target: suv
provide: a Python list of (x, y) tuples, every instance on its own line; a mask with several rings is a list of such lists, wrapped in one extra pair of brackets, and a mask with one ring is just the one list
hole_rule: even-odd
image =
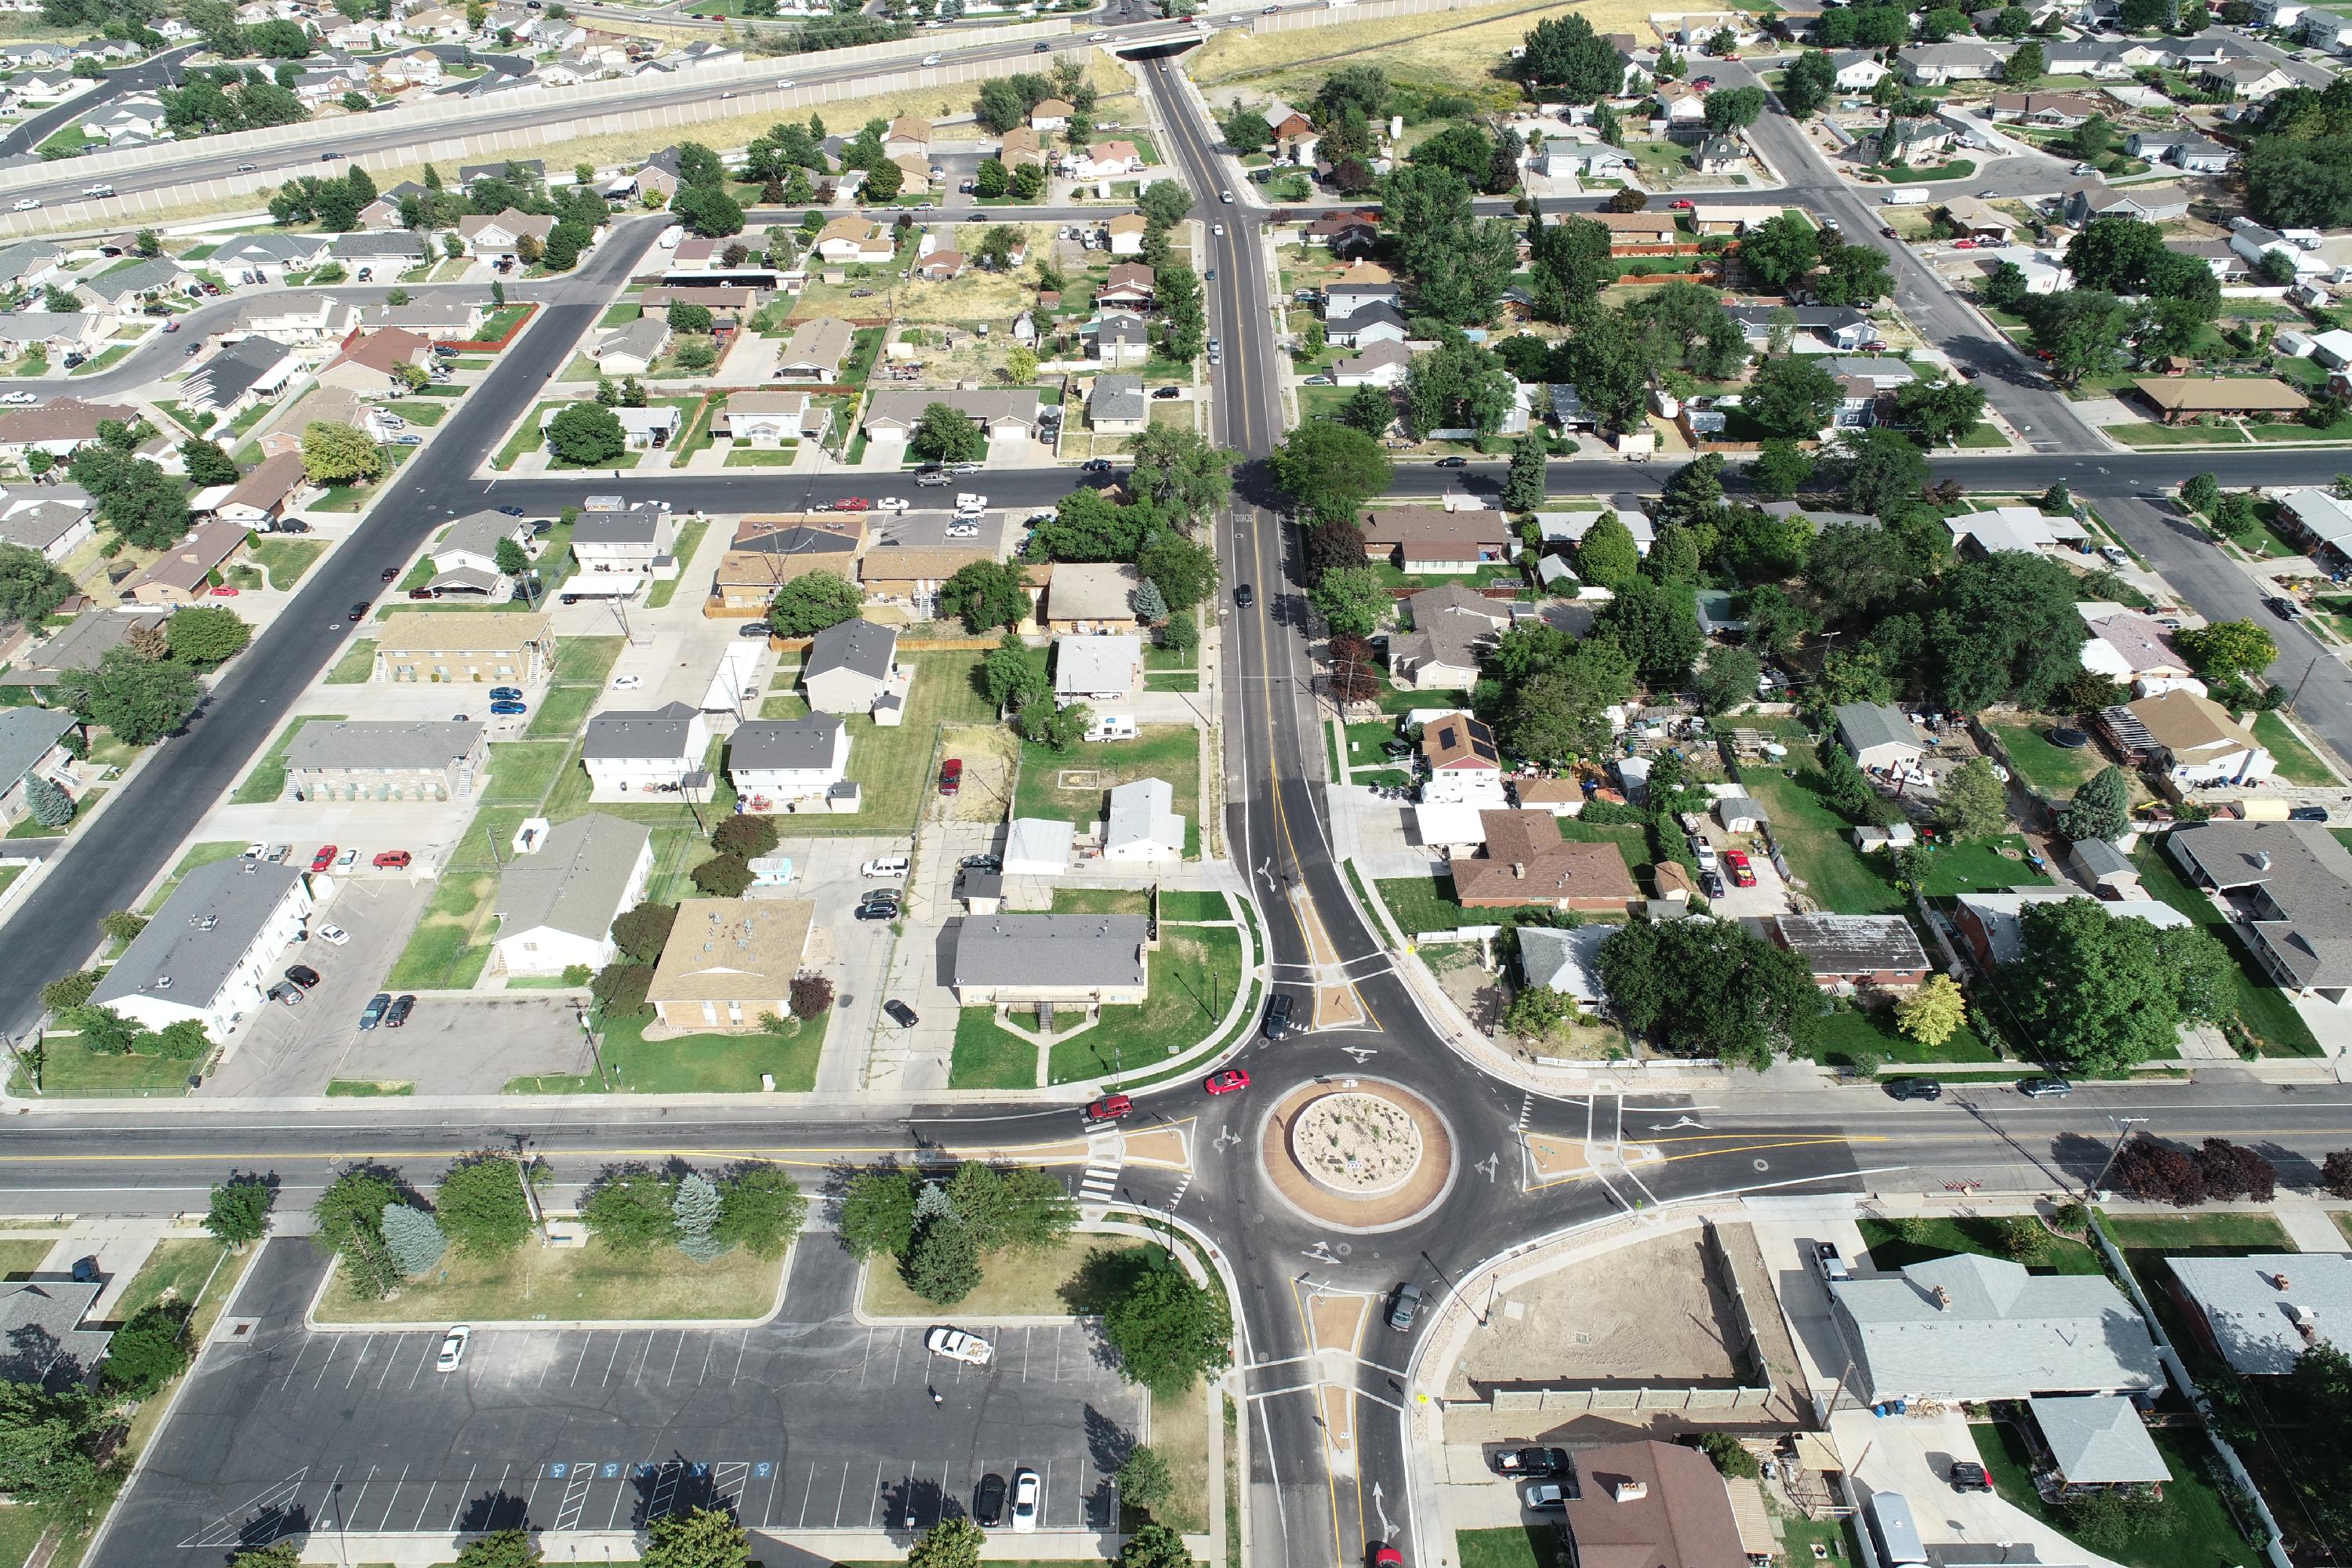
[(374, 868), (397, 869), (408, 868), (412, 862), (411, 852), (402, 849), (382, 851), (374, 857), (372, 863)]
[(1389, 1327), (1397, 1331), (1408, 1332), (1412, 1330), (1421, 1304), (1422, 1293), (1416, 1284), (1404, 1281), (1396, 1288), (1386, 1319)]
[(1885, 1092), (1897, 1100), (1940, 1100), (1943, 1092), (1941, 1084), (1933, 1079), (1921, 1077), (1903, 1077), (1887, 1080), (1885, 1085)]
[(1948, 1478), (1956, 1492), (1991, 1492), (1993, 1489), (1986, 1467), (1975, 1461), (1959, 1460), (1951, 1463)]
[(404, 1026), (415, 1008), (416, 998), (412, 994), (402, 994), (392, 1005), (383, 1017), (384, 1026), (396, 1028)]
[(1263, 1037), (1269, 1041), (1280, 1041), (1287, 1038), (1293, 1032), (1294, 998), (1288, 994), (1277, 992), (1268, 1002), (1263, 1026)]
[(1087, 1105), (1082, 1113), (1086, 1120), (1091, 1121), (1117, 1121), (1129, 1114), (1133, 1109), (1130, 1098), (1124, 1093), (1114, 1093), (1103, 1097)]
[(874, 858), (862, 864), (860, 870), (861, 877), (869, 879), (906, 877), (909, 869), (909, 858), (905, 856)]

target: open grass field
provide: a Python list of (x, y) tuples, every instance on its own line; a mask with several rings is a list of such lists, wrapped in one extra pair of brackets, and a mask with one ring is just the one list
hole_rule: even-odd
[[(394, 989), (436, 989), (468, 986), (480, 975), (489, 958), (488, 942), (475, 940), (489, 931), (488, 907), (498, 885), (498, 876), (489, 870), (467, 871), (453, 868), (444, 873), (409, 939), (383, 983)], [(468, 837), (478, 838), (478, 832), (469, 832)]]
[[(43, 1045), (40, 1054), (39, 1093), (51, 1097), (181, 1097), (187, 1092), (187, 1079), (201, 1064), (145, 1055), (102, 1055), (85, 1050), (75, 1036), (52, 1034)], [(12, 1092), (27, 1095), (33, 1091), (20, 1059), (9, 1075)]]
[(606, 1021), (599, 1051), (608, 1077), (601, 1082), (595, 1074), (516, 1079), (504, 1086), (509, 1093), (754, 1093), (763, 1091), (762, 1075), (772, 1076), (777, 1092), (803, 1092), (814, 1088), (818, 1059), (830, 1015), (814, 1023), (787, 1019), (784, 1034), (698, 1034), (647, 1042), (643, 1031), (654, 1021), (649, 1012), (646, 1017)]
[(121, 1296), (112, 1313), (116, 1321), (127, 1321), (145, 1307), (167, 1300), (184, 1302), (194, 1300), (227, 1251), (222, 1243), (207, 1238), (170, 1238), (160, 1240)]
[(1459, 1531), (1455, 1536), (1457, 1560), (1461, 1568), (1565, 1568), (1570, 1561), (1553, 1524), (1538, 1524)]
[(568, 742), (520, 742), (492, 743), (488, 748), (490, 766), (488, 783), (480, 798), (487, 805), (537, 805), (545, 795), (571, 752)]
[(2238, 1019), (2264, 1055), (2309, 1056), (2321, 1054), (2317, 1040), (2291, 1001), (2271, 981), (2210, 899), (2185, 880), (2154, 840), (2144, 839), (2131, 856), (2147, 893), (2186, 913), (2221, 942), (2238, 962), (2237, 990)]
[[(994, 1255), (985, 1261), (980, 1284), (958, 1307), (958, 1311), (974, 1319), (1076, 1316), (1099, 1311), (1107, 1299), (1107, 1286), (1142, 1264), (1154, 1247), (1120, 1237), (1074, 1232), (1055, 1246), (1033, 1253)], [(866, 1268), (860, 1305), (867, 1316), (937, 1322), (940, 1309), (908, 1290), (890, 1259), (883, 1257)]]
[(2168, 1254), (2200, 1249), (2223, 1252), (2285, 1252), (2297, 1250), (2278, 1222), (2266, 1214), (2234, 1212), (2210, 1212), (2115, 1215), (2101, 1212), (2100, 1222), (2113, 1241), (2125, 1250), (2148, 1250)]
[(340, 657), (324, 678), (324, 684), (363, 684), (371, 679), (378, 644), (375, 639), (364, 638), (356, 641)]
[(761, 1319), (775, 1302), (785, 1259), (762, 1260), (739, 1249), (706, 1265), (694, 1265), (674, 1248), (665, 1247), (635, 1256), (615, 1254), (602, 1240), (592, 1238), (584, 1248), (524, 1247), (503, 1258), (481, 1260), (453, 1252), (425, 1279), (407, 1281), (394, 1300), (371, 1301), (354, 1296), (339, 1268), (320, 1300), (316, 1313), (320, 1321), (360, 1323), (446, 1323), (454, 1321)]
[(1199, 734), (1191, 725), (1144, 725), (1137, 740), (1081, 743), (1067, 754), (1043, 745), (1024, 742), (1012, 816), (1067, 820), (1084, 833), (1107, 817), (1108, 792), (1118, 784), (1143, 778), (1159, 777), (1171, 784), (1174, 810), (1186, 819), (1186, 857), (1198, 858), (1200, 839)]
[[(1590, 4), (1531, 6), (1521, 4), (1307, 28), (1260, 36), (1244, 28), (1220, 32), (1192, 58), (1191, 74), (1205, 87), (1243, 79), (1286, 76), (1314, 85), (1337, 64), (1366, 64), (1386, 68), (1391, 79), (1419, 86), (1450, 86), (1469, 91), (1496, 85), (1495, 71), (1538, 20), (1577, 12), (1600, 33), (1628, 32), (1646, 40), (1653, 37), (1646, 8), (1625, 0), (1591, 0)], [(1279, 91), (1283, 82), (1252, 82)], [(1211, 93), (1221, 103), (1226, 95)]]

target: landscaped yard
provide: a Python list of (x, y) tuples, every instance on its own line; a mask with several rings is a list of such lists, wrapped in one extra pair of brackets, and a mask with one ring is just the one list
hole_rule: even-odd
[[(1000, 1254), (986, 1260), (980, 1283), (957, 1307), (961, 1313), (975, 1319), (1076, 1315), (1100, 1311), (1107, 1299), (1106, 1287), (1142, 1266), (1154, 1248), (1122, 1237), (1075, 1232), (1053, 1246), (1030, 1254)], [(876, 1258), (867, 1268), (860, 1305), (868, 1317), (936, 1321), (940, 1309), (913, 1293), (901, 1279), (891, 1258)]]
[(168, 1238), (159, 1241), (121, 1297), (111, 1314), (117, 1321), (127, 1321), (145, 1307), (168, 1300), (182, 1302), (194, 1301), (227, 1251), (222, 1243), (207, 1238)]
[(2264, 1055), (2309, 1056), (2321, 1054), (2317, 1041), (2292, 1003), (2271, 981), (2210, 899), (2185, 881), (2160, 850), (2158, 839), (2144, 839), (2131, 855), (2147, 894), (2173, 906), (2208, 930), (2238, 960), (2237, 1019)]
[(375, 639), (362, 639), (353, 642), (331, 668), (324, 679), (325, 684), (363, 684), (371, 679), (378, 644)]
[(1988, 722), (1987, 727), (2000, 737), (2014, 770), (2026, 784), (2045, 798), (2063, 800), (2106, 765), (2105, 756), (2092, 745), (2069, 750), (2053, 745), (2047, 738), (2048, 723), (2000, 722)]
[(1564, 1552), (1554, 1525), (1547, 1523), (1459, 1531), (1455, 1535), (1459, 1568), (1564, 1568), (1570, 1560)]
[(2330, 787), (2340, 783), (2335, 774), (2279, 713), (2265, 710), (2257, 714), (2252, 728), (2257, 739), (2271, 752), (2276, 763), (2278, 775), (2291, 784), (2313, 787)]
[(2223, 1252), (2286, 1252), (2297, 1250), (2280, 1224), (2271, 1215), (2256, 1213), (2214, 1212), (2116, 1215), (2101, 1211), (2100, 1223), (2114, 1242), (2127, 1252), (2144, 1250), (2169, 1255), (2198, 1249)]
[[(1998, 1221), (1985, 1217), (1924, 1218), (1916, 1222), (1920, 1227), (1916, 1240), (1906, 1240), (1898, 1235), (1892, 1221), (1864, 1217), (1858, 1222), (1874, 1268), (1884, 1273), (1915, 1263), (1956, 1253), (1968, 1253), (2003, 1259), (2010, 1255), (2002, 1248)], [(2094, 1276), (2102, 1272), (2098, 1257), (2090, 1245), (2051, 1233), (2044, 1261), (2032, 1266), (2037, 1272)]]
[[(1806, 761), (1793, 780), (1779, 770), (1754, 766), (1744, 773), (1742, 784), (1767, 808), (1774, 838), (1796, 874), (1823, 908), (1842, 913), (1902, 913), (1909, 904), (1895, 885), (1895, 859), (1886, 855), (1864, 856), (1852, 844), (1853, 826), (1829, 806), (1818, 792), (1819, 773)], [(2050, 879), (2023, 860), (2023, 839), (2012, 835), (1989, 842), (1922, 847), (1923, 890), (1930, 899), (2045, 883)]]
[(1035, 1087), (1038, 1050), (1032, 1043), (994, 1026), (992, 1007), (982, 1005), (961, 1009), (949, 1079), (950, 1089), (1026, 1089)]
[(1931, 1048), (1899, 1032), (1891, 1008), (1843, 1007), (1818, 1019), (1812, 1054), (1815, 1059), (1829, 1065), (1852, 1066), (1865, 1054), (1882, 1063), (1994, 1061), (2000, 1057), (1979, 1031), (1973, 1016), (1939, 1047)]
[(394, 1300), (365, 1300), (353, 1296), (340, 1268), (319, 1301), (315, 1315), (326, 1322), (446, 1323), (455, 1321), (759, 1319), (775, 1304), (784, 1259), (761, 1259), (740, 1248), (707, 1264), (695, 1264), (667, 1246), (635, 1255), (617, 1254), (593, 1237), (584, 1248), (523, 1247), (502, 1258), (482, 1259), (450, 1251), (426, 1278), (405, 1281)]
[(270, 587), (280, 592), (289, 591), (326, 551), (327, 543), (320, 541), (272, 538), (249, 545), (247, 552), (249, 559), (268, 574)]
[[(2214, 1458), (2209, 1443), (2194, 1426), (2151, 1427), (2149, 1434), (2173, 1476), (2164, 1488), (2163, 1506), (2152, 1515), (2150, 1524), (2116, 1543), (2102, 1543), (2099, 1555), (2131, 1568), (2212, 1568), (2216, 1564), (2253, 1563), (2263, 1554), (2242, 1532), (2206, 1473)], [(2026, 1440), (2010, 1423), (1970, 1424), (1978, 1452), (2001, 1499), (2063, 1533), (2064, 1513), (2045, 1505), (2033, 1485)]]
[(1115, 785), (1142, 778), (1160, 778), (1171, 786), (1173, 809), (1186, 819), (1186, 857), (1198, 858), (1200, 842), (1199, 733), (1192, 725), (1146, 725), (1137, 740), (1082, 743), (1066, 754), (1038, 743), (1024, 742), (1013, 816), (1058, 819), (1074, 824), (1083, 834), (1107, 818), (1108, 793)]
[(605, 1020), (599, 1050), (608, 1078), (601, 1084), (596, 1075), (522, 1078), (506, 1084), (506, 1092), (575, 1094), (610, 1091), (644, 1094), (752, 1093), (763, 1090), (762, 1075), (772, 1076), (777, 1092), (804, 1092), (813, 1089), (824, 1037), (832, 1015), (810, 1023), (787, 1018), (785, 1034), (698, 1034), (647, 1042), (643, 1032), (654, 1021), (649, 1011), (643, 1018)]
[(1150, 996), (1142, 1005), (1103, 1007), (1099, 1022), (1083, 1032), (1058, 1039), (1050, 1052), (1048, 1080), (1059, 1084), (1147, 1067), (1210, 1037), (1232, 1005), (1241, 983), (1239, 935), (1231, 927), (1162, 928), (1160, 948), (1148, 956)]

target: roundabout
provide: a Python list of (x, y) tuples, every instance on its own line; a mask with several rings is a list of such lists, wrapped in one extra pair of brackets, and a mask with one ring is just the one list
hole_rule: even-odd
[(1319, 1225), (1364, 1234), (1404, 1228), (1427, 1215), (1450, 1191), (1459, 1168), (1455, 1140), (1446, 1118), (1424, 1097), (1387, 1079), (1353, 1078), (1311, 1081), (1286, 1092), (1268, 1113), (1260, 1131), (1258, 1162), (1285, 1206)]

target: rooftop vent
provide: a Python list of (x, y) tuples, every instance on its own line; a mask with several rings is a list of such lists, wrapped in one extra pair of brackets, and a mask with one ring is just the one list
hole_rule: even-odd
[(160, 991), (169, 989), (173, 983), (172, 977), (166, 974), (158, 976), (155, 982), (155, 988)]
[(2265, 849), (2255, 853), (2253, 858), (2256, 868), (2267, 872), (2272, 867), (2272, 858)]

